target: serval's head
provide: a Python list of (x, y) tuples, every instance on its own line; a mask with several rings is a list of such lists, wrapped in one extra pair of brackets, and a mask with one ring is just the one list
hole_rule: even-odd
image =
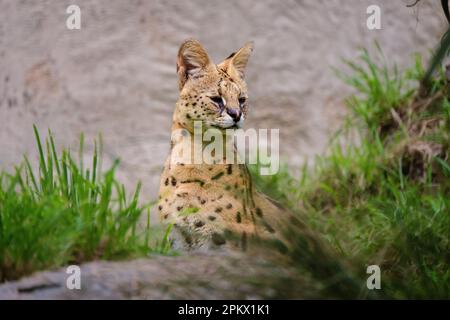
[(242, 127), (248, 108), (248, 101), (247, 88), (244, 78), (245, 68), (253, 48), (253, 42), (248, 42), (240, 49), (232, 54), (217, 66), (210, 59), (206, 51), (197, 40), (187, 40), (180, 47), (177, 60), (177, 69), (180, 94), (175, 113), (174, 120), (182, 127), (192, 132), (195, 121), (201, 121), (204, 128), (214, 127), (223, 130), (230, 128), (238, 128)]

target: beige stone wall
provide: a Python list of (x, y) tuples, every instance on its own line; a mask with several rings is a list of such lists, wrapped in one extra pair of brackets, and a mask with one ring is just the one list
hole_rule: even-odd
[[(128, 185), (142, 179), (148, 197), (155, 196), (162, 164), (168, 150), (171, 115), (177, 96), (175, 57), (179, 44), (188, 37), (199, 38), (217, 63), (248, 40), (255, 40), (255, 50), (248, 69), (248, 80), (251, 102), (251, 115), (246, 127), (281, 128), (281, 153), (293, 165), (324, 150), (329, 136), (337, 126), (344, 112), (343, 100), (349, 91), (334, 75), (332, 67), (342, 67), (341, 58), (354, 59), (359, 47), (370, 47), (375, 39), (380, 43), (388, 60), (406, 66), (414, 52), (425, 54), (436, 44), (446, 24), (438, 1), (423, 0), (414, 9), (405, 6), (412, 1), (392, 0), (367, 0), (210, 1), (145, 1), (129, 0), (13, 1), (1, 0), (0, 5), (0, 167), (7, 168), (19, 161), (24, 152), (36, 156), (32, 127), (35, 122), (43, 132), (49, 127), (54, 131), (60, 145), (76, 145), (78, 134), (85, 131), (87, 142), (101, 132), (104, 138), (106, 163), (119, 156), (122, 160), (121, 177)], [(82, 30), (72, 31), (65, 27), (66, 6), (77, 3), (82, 9)], [(382, 11), (382, 30), (370, 31), (366, 28), (366, 9), (369, 4), (378, 4)]]

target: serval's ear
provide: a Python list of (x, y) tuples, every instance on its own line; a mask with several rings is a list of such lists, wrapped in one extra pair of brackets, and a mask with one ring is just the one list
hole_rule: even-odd
[(180, 47), (178, 52), (177, 63), (177, 68), (179, 88), (181, 90), (188, 79), (193, 76), (197, 75), (205, 71), (208, 67), (212, 65), (211, 61), (206, 51), (198, 41), (193, 39), (189, 39), (182, 43)]
[(245, 69), (248, 62), (250, 56), (253, 50), (254, 45), (252, 41), (245, 44), (242, 48), (237, 51), (233, 53), (220, 64), (219, 63), (219, 68), (223, 69), (232, 77), (237, 75), (243, 79), (245, 75)]

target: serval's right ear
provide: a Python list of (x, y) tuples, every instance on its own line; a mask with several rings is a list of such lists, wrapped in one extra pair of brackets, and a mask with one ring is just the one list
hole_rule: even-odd
[(198, 41), (193, 39), (189, 39), (182, 43), (178, 52), (177, 63), (178, 82), (180, 91), (181, 91), (186, 82), (189, 78), (200, 74), (205, 71), (208, 67), (212, 66), (211, 61), (206, 51)]

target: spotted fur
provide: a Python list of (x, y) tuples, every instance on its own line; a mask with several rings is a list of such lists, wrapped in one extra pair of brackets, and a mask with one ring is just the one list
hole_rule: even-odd
[[(161, 178), (158, 208), (162, 222), (174, 224), (174, 231), (172, 238), (176, 247), (188, 249), (199, 248), (239, 248), (246, 250), (250, 239), (256, 237), (276, 237), (279, 224), (284, 211), (256, 191), (247, 167), (243, 164), (173, 164), (168, 156)], [(194, 129), (194, 121), (201, 121), (205, 128), (213, 127), (222, 130), (241, 127), (248, 112), (248, 101), (247, 88), (244, 78), (245, 69), (254, 45), (249, 42), (218, 65), (213, 64), (205, 50), (197, 40), (188, 40), (181, 45), (178, 55), (177, 64), (178, 81), (180, 92), (173, 117), (172, 131), (182, 129), (192, 133)], [(171, 152), (183, 141), (171, 141)]]

